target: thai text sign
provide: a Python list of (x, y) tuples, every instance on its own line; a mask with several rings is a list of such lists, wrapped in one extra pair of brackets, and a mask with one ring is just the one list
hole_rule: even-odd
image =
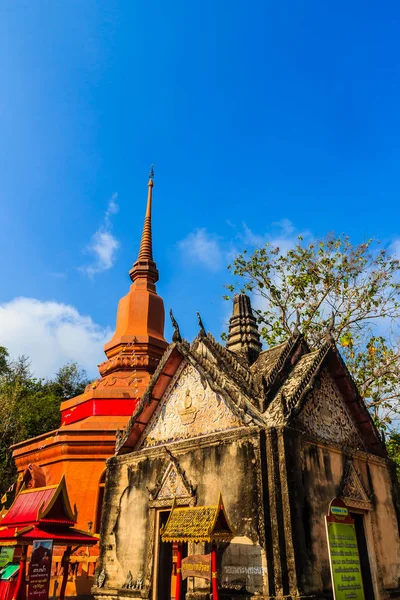
[(205, 555), (192, 555), (187, 557), (182, 560), (181, 568), (182, 572), (182, 577), (183, 581), (187, 576), (192, 576), (209, 580), (211, 580), (211, 554), (207, 554)]
[(331, 504), (329, 514), (326, 518), (327, 533), (331, 572), (332, 582), (335, 600), (364, 600), (364, 594), (361, 569), (354, 521), (350, 516), (347, 508), (341, 499), (335, 499)]
[(35, 540), (33, 543), (33, 549), (30, 563), (29, 574), (28, 600), (48, 600), (50, 580), (52, 556), (52, 548), (53, 542), (46, 540)]

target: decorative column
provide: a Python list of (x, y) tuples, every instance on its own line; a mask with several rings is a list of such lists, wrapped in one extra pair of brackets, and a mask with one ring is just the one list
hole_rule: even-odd
[(71, 552), (71, 546), (68, 546), (65, 552), (64, 553), (62, 560), (63, 570), (63, 577), (60, 590), (59, 600), (64, 600), (67, 583), (68, 580), (69, 568)]
[(218, 581), (217, 576), (218, 578), (217, 563), (217, 547), (215, 543), (213, 543), (211, 553), (211, 569), (212, 591), (212, 600), (218, 600)]
[(176, 573), (176, 587), (175, 600), (181, 600), (182, 578), (182, 567), (181, 569), (182, 561), (182, 544), (180, 543), (179, 542), (177, 550)]

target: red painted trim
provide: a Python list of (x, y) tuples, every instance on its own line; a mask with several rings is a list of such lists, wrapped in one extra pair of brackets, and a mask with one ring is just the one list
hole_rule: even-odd
[(213, 543), (211, 553), (211, 560), (212, 594), (212, 600), (218, 600), (218, 581), (217, 577), (218, 573), (217, 564), (217, 548), (215, 543)]
[(181, 600), (182, 578), (182, 544), (178, 544), (177, 554), (176, 569), (176, 585), (175, 600)]
[(71, 424), (91, 416), (131, 416), (139, 400), (130, 398), (128, 399), (91, 399), (86, 402), (82, 403), (71, 409), (67, 409), (61, 412), (61, 424), (66, 425)]

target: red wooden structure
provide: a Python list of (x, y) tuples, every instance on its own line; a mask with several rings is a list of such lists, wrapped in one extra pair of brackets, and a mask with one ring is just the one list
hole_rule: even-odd
[(17, 581), (12, 583), (14, 588), (12, 597), (16, 600), (26, 600), (26, 567), (28, 546), (32, 544), (34, 540), (52, 540), (54, 545), (66, 547), (64, 555), (64, 566), (63, 579), (60, 591), (60, 600), (64, 599), (70, 556), (73, 551), (72, 546), (94, 546), (98, 541), (98, 537), (73, 528), (77, 521), (77, 514), (76, 509), (72, 510), (69, 500), (64, 476), (58, 485), (35, 488), (21, 489), (9, 510), (2, 520), (0, 526), (0, 546), (14, 546), (21, 550), (20, 567)]

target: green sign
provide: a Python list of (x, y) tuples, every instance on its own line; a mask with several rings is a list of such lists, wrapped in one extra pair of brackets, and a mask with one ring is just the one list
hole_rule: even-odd
[(349, 523), (331, 522), (327, 521), (327, 527), (328, 543), (330, 559), (331, 569), (335, 600), (364, 600), (364, 594), (361, 569), (356, 536), (355, 528), (354, 524)]
[(16, 575), (19, 570), (20, 566), (18, 563), (11, 563), (1, 570), (0, 575), (0, 579), (4, 581), (8, 581), (9, 580), (14, 576)]
[(349, 515), (348, 509), (346, 507), (340, 506), (331, 506), (331, 507), (330, 511), (332, 515), (336, 516), (337, 518), (346, 517)]
[(4, 547), (0, 547), (0, 569), (2, 569), (5, 565), (13, 560), (14, 551), (14, 547), (8, 547), (2, 546)]

